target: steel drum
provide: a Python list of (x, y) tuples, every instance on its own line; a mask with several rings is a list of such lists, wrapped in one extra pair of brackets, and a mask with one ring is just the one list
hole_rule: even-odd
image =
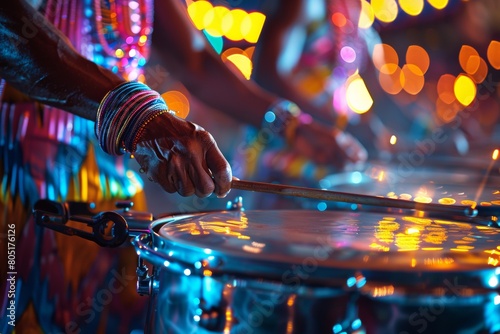
[[(408, 200), (426, 203), (439, 203), (445, 205), (473, 205), (500, 206), (500, 161), (494, 160), (489, 162), (481, 161), (470, 161), (466, 163), (460, 160), (447, 159), (443, 161), (434, 161), (427, 165), (413, 167), (407, 164), (397, 163), (371, 162), (357, 170), (339, 173), (330, 175), (319, 181), (319, 188), (350, 193), (355, 193)], [(356, 210), (360, 207), (354, 203), (321, 203), (319, 208), (348, 209)], [(319, 203), (303, 201), (302, 206), (309, 209), (315, 208)]]
[[(384, 212), (296, 210), (221, 211), (164, 217), (153, 222), (149, 232), (137, 236), (133, 242), (139, 256), (139, 293), (150, 294), (148, 333), (313, 333), (492, 333), (500, 330), (500, 297), (499, 292), (500, 266), (500, 229), (478, 223)], [(152, 275), (147, 274), (144, 263), (153, 264)]]

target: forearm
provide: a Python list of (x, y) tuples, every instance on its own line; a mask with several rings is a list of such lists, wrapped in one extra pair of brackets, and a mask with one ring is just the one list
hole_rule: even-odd
[(79, 55), (62, 33), (58, 30), (33, 8), (24, 1), (20, 0), (2, 2), (0, 6), (0, 76), (11, 85), (31, 98), (48, 105), (55, 106), (91, 120), (95, 120), (95, 113), (101, 100), (106, 93), (124, 80), (114, 74)]
[(242, 122), (256, 126), (260, 126), (267, 107), (275, 101), (277, 97), (268, 93), (256, 85), (235, 74), (220, 58), (211, 48), (205, 38), (194, 26), (187, 15), (186, 10), (176, 1), (157, 0), (155, 7), (155, 20), (153, 44), (167, 70), (187, 87), (190, 93), (211, 107), (217, 109)]

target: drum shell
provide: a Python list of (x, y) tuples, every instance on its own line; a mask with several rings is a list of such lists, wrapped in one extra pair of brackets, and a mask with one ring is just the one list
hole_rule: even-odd
[(202, 277), (194, 275), (188, 276), (165, 269), (158, 274), (159, 286), (158, 292), (151, 296), (153, 311), (149, 320), (148, 333), (198, 333), (202, 334), (217, 333), (252, 333), (256, 334), (273, 333), (330, 333), (334, 325), (345, 317), (351, 296), (336, 289), (327, 288), (291, 290), (273, 282), (223, 277)]

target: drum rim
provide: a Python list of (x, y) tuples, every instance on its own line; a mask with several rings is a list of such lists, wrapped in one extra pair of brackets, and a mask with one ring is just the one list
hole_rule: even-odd
[[(332, 286), (350, 289), (361, 289), (368, 282), (373, 286), (384, 286), (396, 282), (400, 288), (415, 291), (425, 291), (438, 289), (446, 287), (446, 282), (455, 281), (458, 277), (461, 281), (467, 281), (466, 289), (473, 291), (491, 292), (498, 291), (498, 285), (491, 285), (491, 278), (500, 281), (500, 267), (485, 267), (479, 270), (463, 269), (455, 269), (436, 271), (391, 269), (383, 268), (340, 268), (324, 267), (318, 266), (314, 271), (301, 276), (297, 275), (291, 275), (291, 267), (298, 263), (277, 261), (247, 256), (243, 256), (240, 252), (236, 256), (212, 249), (210, 253), (202, 254), (202, 249), (193, 250), (191, 246), (170, 240), (168, 245), (174, 253), (169, 255), (165, 251), (166, 243), (164, 237), (158, 233), (158, 229), (167, 223), (215, 212), (200, 212), (165, 216), (152, 222), (149, 227), (150, 234), (143, 234), (134, 238), (132, 242), (139, 256), (155, 265), (177, 273), (202, 276), (206, 276), (206, 271), (210, 271), (210, 276), (249, 279), (261, 279), (281, 283), (293, 282), (302, 285)], [(283, 210), (287, 211), (298, 211), (303, 212), (309, 210)], [(222, 214), (232, 211), (215, 211)], [(251, 212), (267, 210), (251, 210)]]

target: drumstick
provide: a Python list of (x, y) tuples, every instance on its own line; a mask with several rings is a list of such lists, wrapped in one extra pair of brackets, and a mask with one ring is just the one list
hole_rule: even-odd
[(469, 206), (445, 205), (434, 203), (421, 203), (412, 201), (359, 194), (339, 192), (327, 190), (267, 183), (233, 179), (231, 188), (249, 191), (269, 193), (290, 196), (331, 201), (343, 202), (376, 206), (434, 212), (471, 217), (475, 217), (479, 215), (489, 217), (499, 215), (500, 208), (479, 206), (473, 208)]

